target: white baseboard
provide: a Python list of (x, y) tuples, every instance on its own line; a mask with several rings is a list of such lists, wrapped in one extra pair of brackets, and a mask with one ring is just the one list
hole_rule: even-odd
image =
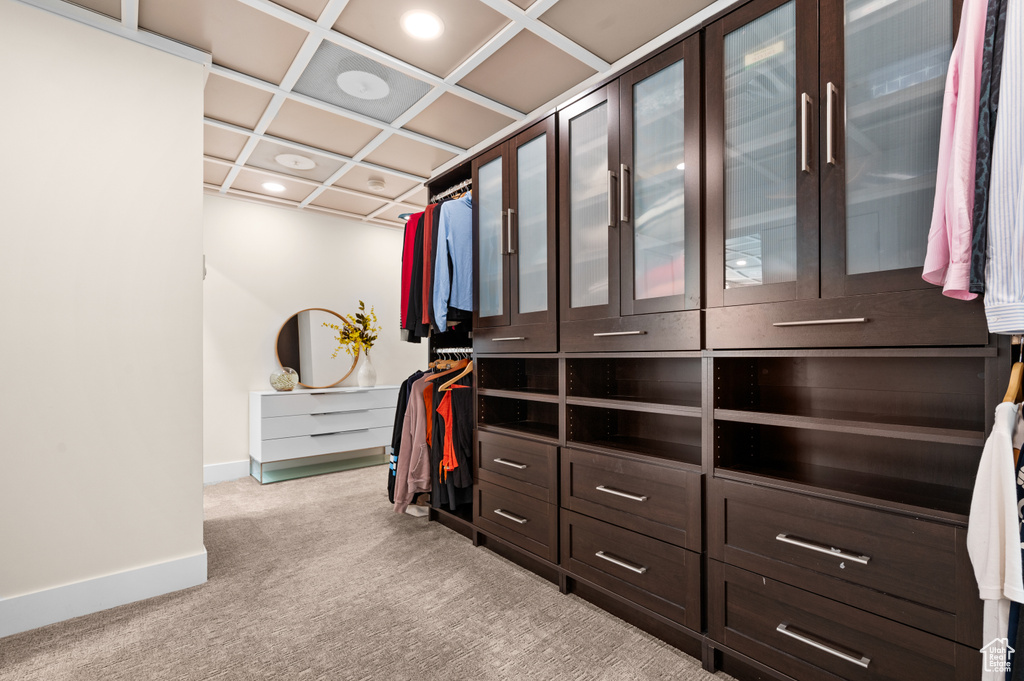
[(250, 459), (224, 463), (204, 465), (204, 485), (207, 485), (234, 480), (246, 477), (250, 474)]
[(207, 581), (207, 553), (205, 549), (199, 554), (19, 596), (0, 600), (0, 638), (61, 621), (202, 584)]

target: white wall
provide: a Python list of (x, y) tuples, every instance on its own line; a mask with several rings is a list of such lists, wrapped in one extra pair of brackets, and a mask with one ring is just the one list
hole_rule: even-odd
[[(277, 367), (274, 346), (279, 328), (290, 316), (305, 308), (321, 307), (345, 314), (357, 312), (359, 299), (374, 307), (382, 329), (372, 354), (379, 385), (398, 384), (426, 361), (426, 342), (416, 345), (399, 341), (402, 232), (329, 215), (272, 206), (206, 194), (204, 214), (204, 241), (207, 275), (204, 285), (204, 343), (205, 463), (211, 465), (248, 460), (248, 390), (270, 390), (269, 375)], [(356, 385), (356, 371), (340, 385)]]
[[(203, 67), (11, 0), (0, 0), (0, 82), (4, 82), (4, 106), (0, 108), (1, 187), (0, 216), (0, 304), (3, 389), (0, 395), (0, 635), (38, 624), (42, 601), (29, 597), (85, 581), (109, 596), (89, 601), (97, 608), (175, 588), (161, 578), (139, 590), (118, 593), (118, 579), (98, 579), (187, 560), (196, 569), (185, 582), (206, 580), (202, 495), (202, 165)], [(63, 601), (63, 616), (83, 614)], [(29, 618), (14, 623), (14, 610)]]

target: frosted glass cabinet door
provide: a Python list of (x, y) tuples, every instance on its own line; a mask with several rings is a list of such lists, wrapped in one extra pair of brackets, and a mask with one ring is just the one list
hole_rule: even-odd
[(622, 253), (621, 315), (626, 315), (700, 308), (699, 236), (700, 230), (700, 65), (699, 38), (693, 37), (622, 76), (620, 80), (620, 182), (620, 217)]
[(560, 113), (560, 157), (562, 165), (562, 205), (563, 252), (568, 253), (568, 261), (563, 260), (563, 268), (568, 274), (567, 296), (563, 295), (563, 319), (596, 319), (619, 315), (618, 294), (618, 224), (613, 192), (617, 195), (617, 136), (610, 133), (617, 120), (617, 90), (614, 83), (577, 102)]
[(927, 287), (920, 277), (926, 248), (934, 196), (945, 78), (954, 38), (954, 15), (960, 13), (952, 0), (882, 3), (871, 0), (847, 0), (822, 8), (822, 25), (832, 24), (843, 37), (843, 44), (823, 57), (821, 90), (823, 192), (831, 199), (823, 202), (823, 245), (822, 297)]
[(522, 314), (546, 311), (548, 307), (548, 236), (549, 222), (548, 199), (548, 135), (544, 133), (516, 149), (516, 180), (517, 188), (515, 202), (517, 209), (511, 222), (514, 227), (513, 236), (517, 258), (517, 313)]
[(478, 237), (477, 241), (478, 323), (484, 326), (507, 326), (509, 318), (508, 299), (507, 257), (506, 204), (504, 157), (499, 153), (490, 158), (482, 157), (474, 168), (474, 205), (477, 212)]

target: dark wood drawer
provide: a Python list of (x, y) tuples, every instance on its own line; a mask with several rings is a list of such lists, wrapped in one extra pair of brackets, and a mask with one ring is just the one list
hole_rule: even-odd
[(550, 503), (557, 503), (557, 448), (554, 446), (493, 433), (476, 431), (476, 471), (478, 480), (496, 484)]
[[(914, 291), (854, 296), (837, 299), (821, 299), (712, 308), (706, 310), (706, 348), (711, 349), (744, 348), (945, 345), (985, 345), (989, 339), (982, 301), (964, 302), (943, 297), (939, 288)], [(865, 321), (840, 323), (834, 320), (865, 319)]]
[(561, 566), (574, 575), (591, 582), (696, 631), (701, 630), (700, 554), (683, 549), (564, 509), (561, 513)]
[(563, 507), (696, 551), (701, 551), (701, 474), (635, 459), (563, 448), (561, 454)]
[(558, 507), (535, 498), (484, 482), (478, 482), (474, 489), (474, 524), (479, 528), (554, 563), (558, 561), (557, 529)]
[(560, 321), (561, 347), (563, 351), (576, 352), (701, 350), (700, 331), (702, 313), (699, 309), (681, 312), (646, 314), (615, 318), (592, 320)]
[(976, 624), (980, 619), (976, 586), (964, 543), (963, 530), (956, 527), (789, 492), (715, 479), (709, 488), (709, 556), (857, 606), (964, 643), (977, 644)]
[(825, 679), (856, 681), (925, 681), (978, 679), (982, 668), (981, 655), (975, 650), (858, 609), (720, 562), (712, 560), (709, 564), (709, 636), (714, 640), (800, 681), (818, 681)]
[(557, 323), (553, 321), (534, 324), (522, 324), (511, 327), (501, 327), (485, 328), (477, 327), (473, 329), (473, 341), (474, 351), (478, 353), (556, 352), (558, 348), (558, 338)]

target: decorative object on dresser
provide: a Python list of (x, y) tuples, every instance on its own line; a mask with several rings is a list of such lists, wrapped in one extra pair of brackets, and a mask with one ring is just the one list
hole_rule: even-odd
[(347, 378), (356, 367), (359, 352), (357, 348), (350, 364), (345, 358), (338, 357), (333, 344), (335, 340), (330, 326), (336, 320), (345, 326), (351, 323), (336, 312), (322, 308), (308, 308), (291, 316), (279, 330), (275, 346), (275, 354), (280, 367), (298, 367), (298, 385), (306, 388), (317, 389), (333, 387)]
[(370, 358), (369, 352), (376, 340), (380, 329), (373, 307), (367, 313), (364, 301), (360, 300), (358, 313), (344, 317), (342, 326), (329, 322), (322, 323), (326, 327), (336, 331), (335, 340), (339, 346), (332, 352), (332, 359), (336, 358), (342, 349), (356, 361), (361, 351), (364, 356), (363, 361), (357, 374), (358, 383), (360, 387), (371, 387), (376, 384), (377, 374)]
[(280, 392), (293, 390), (298, 384), (298, 373), (293, 369), (289, 367), (282, 367), (272, 372), (270, 376), (270, 381), (271, 387)]
[[(336, 388), (287, 392), (255, 391), (250, 393), (250, 471), (252, 476), (262, 483), (274, 482), (341, 470), (386, 463), (389, 454), (398, 390), (398, 386), (380, 386), (371, 388)], [(369, 453), (363, 450), (384, 447), (385, 453)]]

